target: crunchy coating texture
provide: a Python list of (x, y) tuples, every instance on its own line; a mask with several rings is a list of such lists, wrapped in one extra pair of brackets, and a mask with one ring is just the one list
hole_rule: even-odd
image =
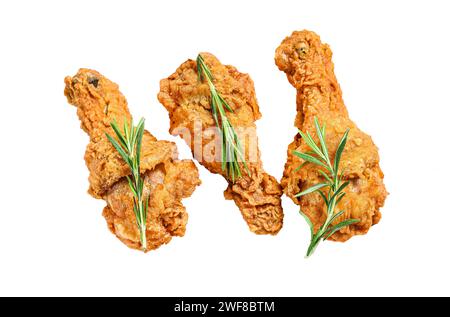
[[(276, 51), (275, 60), (276, 64), (281, 71), (285, 72), (289, 81), (297, 90), (297, 115), (295, 121), (295, 126), (303, 131), (307, 131), (318, 141), (314, 125), (314, 116), (317, 116), (321, 124), (326, 124), (326, 140), (332, 161), (338, 144), (346, 129), (350, 128), (348, 140), (342, 157), (340, 166), (344, 173), (344, 178), (350, 181), (350, 185), (346, 188), (346, 196), (335, 209), (346, 211), (336, 223), (348, 218), (357, 218), (360, 222), (344, 228), (334, 234), (329, 240), (345, 241), (355, 235), (367, 233), (371, 226), (379, 222), (381, 215), (379, 210), (383, 205), (387, 194), (383, 181), (384, 176), (379, 166), (379, 159), (378, 150), (370, 136), (362, 132), (350, 119), (342, 98), (342, 93), (334, 73), (334, 66), (332, 62), (332, 52), (327, 44), (322, 44), (318, 35), (309, 31), (299, 31), (284, 39)], [(293, 154), (294, 150), (305, 152), (310, 150), (298, 134), (288, 148), (288, 156), (281, 184), (285, 193), (292, 199), (311, 220), (317, 230), (326, 218), (326, 206), (318, 193), (307, 195), (297, 199), (294, 195), (311, 186), (323, 181), (315, 166), (308, 164), (296, 172), (296, 168), (304, 161)]]
[[(234, 183), (227, 178), (226, 172), (222, 170), (220, 159), (211, 160), (203, 159), (203, 150), (207, 149), (215, 154), (221, 151), (220, 144), (214, 143), (213, 138), (207, 131), (216, 126), (210, 109), (210, 92), (207, 83), (199, 83), (196, 62), (192, 60), (188, 60), (179, 67), (175, 73), (160, 82), (160, 92), (157, 97), (170, 114), (170, 133), (174, 135), (181, 134), (182, 129), (187, 129), (192, 140), (184, 138), (187, 144), (191, 147), (194, 157), (211, 172), (220, 174), (226, 178), (229, 184), (225, 194), (225, 199), (233, 199), (240, 210), (251, 231), (260, 234), (276, 234), (282, 228), (283, 214), (280, 198), (282, 194), (281, 188), (275, 178), (267, 174), (263, 169), (257, 142), (255, 121), (261, 117), (255, 94), (253, 82), (247, 74), (240, 73), (235, 67), (222, 65), (216, 57), (208, 53), (201, 54), (214, 76), (214, 85), (231, 107), (234, 112), (227, 112), (227, 117), (239, 135), (245, 154), (245, 158), (250, 170), (250, 177), (242, 167), (243, 176)], [(253, 131), (244, 137), (239, 131)], [(256, 153), (250, 153), (254, 148)]]
[[(130, 175), (130, 170), (118, 153), (106, 138), (105, 133), (116, 136), (109, 123), (115, 118), (121, 128), (125, 117), (129, 122), (131, 118), (125, 97), (120, 93), (118, 85), (112, 82), (94, 70), (80, 69), (75, 76), (65, 78), (65, 94), (69, 103), (77, 107), (77, 113), (80, 120), (82, 129), (91, 137), (85, 153), (85, 161), (90, 173), (89, 178), (89, 192), (93, 197), (106, 200), (107, 206), (102, 210), (109, 229), (124, 243), (131, 248), (141, 249), (139, 234), (133, 210), (132, 194), (125, 176)], [(144, 195), (150, 197), (147, 221), (147, 236), (148, 250), (152, 250), (170, 241), (173, 236), (184, 236), (188, 215), (181, 202), (182, 198), (189, 197), (200, 182), (197, 168), (192, 160), (178, 160), (176, 144), (166, 141), (159, 141), (146, 130), (142, 141), (141, 164), (141, 172), (144, 178)]]

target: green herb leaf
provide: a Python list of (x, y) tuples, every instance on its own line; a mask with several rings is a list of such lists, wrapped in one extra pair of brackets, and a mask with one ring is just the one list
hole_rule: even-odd
[(340, 141), (340, 142), (336, 151), (334, 163), (334, 170), (337, 171), (341, 159), (342, 153), (345, 147), (347, 140), (348, 135), (350, 130), (348, 129), (347, 129)]
[(336, 225), (330, 228), (328, 232), (324, 235), (323, 240), (325, 240), (327, 239), (336, 232), (344, 227), (348, 226), (355, 223), (359, 222), (359, 220), (357, 219), (347, 219)]
[(342, 194), (341, 192), (336, 200), (336, 207), (345, 195), (345, 192), (342, 192)]
[(317, 117), (314, 117), (314, 120), (317, 134), (321, 145), (322, 151), (325, 157), (328, 157), (328, 150), (325, 141), (325, 135), (324, 137), (325, 131), (325, 125), (322, 131), (318, 121)]
[(142, 146), (142, 141), (144, 132), (144, 128), (145, 120), (142, 118), (139, 123), (136, 129), (137, 130), (136, 135), (136, 144), (137, 142), (136, 149), (136, 160), (139, 164), (140, 165), (141, 150)]
[(129, 165), (130, 165), (129, 157), (128, 156), (124, 149), (120, 146), (118, 142), (108, 134), (106, 134), (106, 136), (107, 138), (117, 151), (125, 162)]
[(121, 144), (123, 148), (126, 148), (127, 145), (126, 142), (121, 133), (120, 130), (117, 125), (117, 122), (114, 120), (115, 121), (111, 122), (111, 126), (115, 133), (118, 139), (120, 144)]
[(314, 164), (319, 165), (327, 169), (329, 169), (329, 167), (325, 164), (315, 157), (311, 155), (303, 153), (296, 151), (294, 151), (293, 154), (301, 158), (306, 161)]
[(332, 217), (329, 221), (330, 224), (334, 222), (335, 218), (336, 219), (344, 213), (344, 210), (342, 210), (340, 211), (332, 216)]
[(318, 170), (319, 173), (331, 184), (333, 184), (333, 182), (329, 176), (324, 172), (322, 170)]
[(309, 163), (306, 161), (301, 164), (300, 165), (300, 166), (295, 169), (294, 172), (297, 172), (298, 171), (307, 164)]
[(213, 83), (213, 77), (211, 72), (200, 53), (197, 57), (197, 64), (198, 80), (201, 82), (206, 81), (210, 89), (211, 109), (213, 118), (221, 136), (222, 166), (222, 170), (226, 171), (227, 177), (234, 183), (236, 179), (242, 177), (240, 163), (242, 163), (245, 168), (248, 175), (250, 175), (250, 171), (246, 163), (244, 154), (236, 132), (230, 122), (225, 112), (225, 109), (230, 112), (234, 112), (229, 104), (216, 89)]
[[(116, 122), (114, 121), (110, 123), (112, 129), (115, 133), (118, 141), (106, 133), (107, 138), (131, 170), (131, 176), (126, 176), (129, 187), (133, 196), (133, 210), (140, 235), (141, 248), (144, 252), (147, 250), (146, 229), (146, 223), (148, 208), (148, 202), (149, 198), (144, 199), (143, 195), (144, 187), (144, 182), (140, 174), (140, 161), (142, 142), (144, 131), (144, 121), (142, 118), (136, 127), (134, 127), (132, 122), (128, 123), (126, 119), (124, 119), (123, 134), (119, 129)], [(147, 200), (146, 201), (144, 206), (143, 199)]]
[(325, 203), (327, 207), (328, 209), (329, 207), (329, 201), (327, 197), (325, 195), (321, 190), (316, 191), (320, 194)]
[[(326, 132), (325, 125), (321, 126), (316, 116), (314, 120), (315, 129), (319, 140), (320, 147), (316, 144), (308, 131), (304, 132), (298, 130), (301, 137), (311, 150), (303, 153), (293, 150), (293, 154), (305, 161), (301, 165), (296, 171), (307, 163), (315, 164), (318, 168), (318, 173), (326, 179), (327, 183), (321, 183), (314, 185), (302, 192), (295, 195), (295, 197), (301, 197), (317, 191), (325, 203), (327, 208), (327, 217), (325, 222), (321, 224), (319, 229), (315, 234), (312, 229), (311, 240), (306, 255), (308, 257), (315, 251), (320, 242), (328, 238), (337, 231), (344, 227), (359, 221), (354, 219), (347, 219), (332, 227), (333, 222), (344, 213), (344, 211), (334, 212), (335, 208), (345, 195), (344, 189), (349, 185), (349, 181), (343, 182), (343, 170), (340, 174), (339, 168), (340, 160), (346, 144), (349, 130), (344, 133), (336, 150), (335, 158), (332, 166), (326, 141)], [(309, 218), (302, 214), (305, 218), (310, 228), (314, 227)], [(328, 192), (324, 193), (321, 189), (328, 187)], [(322, 170), (324, 167), (329, 174)]]
[(331, 201), (331, 199), (335, 199), (345, 188), (346, 187), (350, 184), (349, 183), (348, 181), (344, 183), (340, 185), (340, 186), (333, 194), (330, 199)]
[(324, 183), (319, 183), (321, 184), (317, 184), (295, 195), (295, 197), (300, 197), (305, 195), (308, 194), (312, 193), (319, 190), (324, 187), (329, 186), (328, 184)]
[(299, 212), (303, 217), (307, 223), (310, 229), (310, 233), (311, 239), (313, 238), (314, 234), (314, 227), (311, 221), (307, 215), (305, 214), (300, 210)]

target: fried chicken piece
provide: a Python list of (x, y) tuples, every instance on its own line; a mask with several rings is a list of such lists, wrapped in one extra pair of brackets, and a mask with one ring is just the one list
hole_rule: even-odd
[[(360, 219), (358, 223), (343, 228), (330, 237), (330, 240), (345, 241), (353, 236), (367, 233), (371, 226), (379, 222), (381, 215), (379, 210), (383, 205), (387, 194), (383, 181), (384, 176), (379, 166), (379, 159), (378, 150), (370, 136), (362, 132), (350, 119), (342, 98), (342, 93), (334, 73), (334, 66), (332, 62), (332, 52), (327, 44), (322, 44), (318, 35), (309, 31), (294, 32), (290, 37), (285, 38), (276, 51), (275, 60), (276, 64), (281, 71), (285, 72), (289, 81), (297, 90), (297, 114), (294, 125), (302, 131), (308, 131), (318, 143), (314, 125), (314, 116), (317, 116), (321, 125), (326, 124), (326, 140), (332, 161), (340, 140), (347, 128), (351, 129), (339, 168), (344, 171), (344, 179), (349, 180), (350, 184), (345, 191), (346, 195), (336, 208), (337, 211), (345, 210), (344, 214), (336, 220), (335, 224), (345, 219), (351, 218)], [(317, 171), (317, 167), (311, 164), (306, 165), (297, 171), (303, 160), (294, 155), (292, 151), (306, 152), (310, 150), (298, 134), (288, 148), (288, 156), (281, 184), (285, 193), (292, 199), (311, 220), (317, 230), (326, 218), (326, 206), (318, 193), (311, 194), (296, 198), (294, 195), (324, 180)]]
[[(80, 120), (82, 129), (91, 137), (85, 153), (85, 161), (90, 173), (89, 178), (89, 192), (93, 197), (105, 200), (107, 204), (103, 211), (103, 215), (111, 232), (130, 248), (141, 249), (139, 233), (133, 209), (133, 197), (126, 178), (130, 173), (129, 168), (122, 159), (117, 151), (106, 138), (105, 133), (116, 136), (109, 123), (115, 119), (121, 128), (125, 119), (130, 122), (131, 118), (125, 97), (120, 93), (118, 85), (109, 80), (96, 71), (87, 69), (80, 69), (75, 76), (65, 78), (65, 94), (69, 103), (77, 107), (77, 113)], [(177, 149), (174, 143), (166, 141), (159, 141), (146, 130), (142, 140), (141, 163), (141, 172), (144, 179), (144, 197), (149, 197), (149, 206), (147, 220), (147, 251), (155, 249), (171, 240), (172, 236), (184, 236), (188, 215), (181, 202), (182, 198), (189, 197), (200, 182), (197, 168), (192, 160), (177, 160)]]
[(210, 92), (207, 84), (199, 82), (198, 78), (196, 61), (188, 60), (179, 67), (175, 73), (160, 82), (160, 91), (158, 98), (170, 114), (170, 134), (175, 135), (182, 135), (186, 142), (190, 146), (195, 158), (212, 173), (220, 174), (226, 178), (229, 185), (224, 194), (226, 199), (233, 199), (240, 210), (251, 231), (258, 234), (276, 234), (282, 228), (283, 216), (280, 198), (282, 194), (281, 188), (276, 179), (265, 172), (261, 163), (256, 132), (255, 121), (261, 117), (255, 94), (253, 82), (247, 74), (240, 73), (235, 67), (221, 64), (216, 57), (208, 53), (201, 53), (203, 58), (211, 71), (216, 89), (229, 104), (233, 111), (227, 111), (226, 115), (239, 136), (247, 164), (250, 171), (250, 177), (242, 167), (242, 177), (233, 182), (227, 175), (226, 171), (222, 170), (220, 138), (216, 137), (218, 133), (211, 133), (215, 127), (215, 122), (212, 115), (210, 103)]

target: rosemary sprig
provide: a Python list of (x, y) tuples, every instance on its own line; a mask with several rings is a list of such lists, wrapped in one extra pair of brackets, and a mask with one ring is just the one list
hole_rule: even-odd
[(250, 172), (246, 163), (240, 142), (238, 136), (226, 115), (225, 109), (231, 112), (234, 112), (227, 102), (216, 89), (213, 83), (213, 77), (211, 72), (200, 53), (197, 58), (197, 65), (198, 79), (201, 83), (205, 79), (209, 85), (210, 93), (212, 114), (221, 136), (222, 150), (222, 170), (225, 170), (228, 177), (231, 177), (232, 182), (234, 183), (236, 179), (242, 177), (241, 169), (239, 163), (240, 160), (245, 168), (248, 175), (250, 175)]
[(106, 136), (129, 167), (131, 171), (131, 177), (127, 176), (129, 186), (133, 195), (133, 209), (140, 235), (141, 248), (144, 252), (147, 250), (146, 229), (147, 214), (148, 210), (149, 197), (145, 198), (143, 194), (144, 182), (140, 174), (140, 160), (142, 140), (144, 131), (144, 120), (142, 117), (137, 126), (133, 126), (132, 120), (128, 125), (126, 118), (124, 121), (123, 134), (120, 130), (115, 120), (110, 124), (117, 137), (118, 141), (106, 133)]
[[(360, 221), (356, 219), (348, 219), (332, 226), (333, 221), (343, 214), (344, 210), (335, 213), (335, 208), (345, 195), (344, 189), (349, 185), (348, 181), (343, 182), (343, 172), (339, 173), (339, 165), (343, 151), (346, 145), (349, 129), (347, 129), (340, 141), (336, 151), (334, 161), (331, 163), (326, 143), (325, 124), (321, 127), (316, 116), (314, 119), (316, 131), (319, 141), (319, 145), (316, 144), (308, 132), (304, 133), (299, 130), (301, 136), (311, 150), (305, 153), (295, 151), (292, 153), (305, 161), (299, 168), (303, 167), (306, 163), (316, 164), (319, 168), (318, 172), (324, 177), (325, 182), (316, 184), (294, 196), (299, 197), (316, 192), (320, 194), (326, 205), (327, 209), (327, 217), (325, 221), (318, 230), (314, 233), (314, 226), (306, 214), (300, 211), (300, 214), (304, 217), (310, 228), (311, 239), (310, 244), (307, 250), (306, 257), (311, 256), (320, 242), (327, 239), (337, 231), (349, 225)], [(328, 188), (326, 193), (321, 190)]]

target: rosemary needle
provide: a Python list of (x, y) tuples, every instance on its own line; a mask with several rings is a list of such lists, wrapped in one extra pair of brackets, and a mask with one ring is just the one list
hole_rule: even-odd
[(213, 77), (211, 72), (200, 53), (197, 58), (197, 66), (198, 78), (201, 83), (205, 79), (208, 84), (210, 91), (211, 104), (212, 114), (221, 136), (222, 152), (222, 170), (225, 170), (228, 177), (230, 177), (232, 182), (234, 183), (236, 179), (242, 177), (241, 169), (239, 163), (241, 161), (245, 168), (248, 175), (251, 175), (246, 163), (238, 136), (226, 115), (225, 109), (233, 113), (232, 109), (229, 105), (216, 89), (213, 83)]
[(140, 235), (140, 240), (142, 249), (144, 252), (147, 250), (146, 225), (149, 197), (145, 198), (143, 194), (144, 182), (140, 174), (140, 156), (142, 141), (144, 130), (144, 120), (142, 117), (137, 126), (133, 126), (132, 120), (128, 125), (126, 118), (124, 121), (123, 134), (120, 130), (115, 120), (110, 124), (117, 137), (118, 141), (106, 133), (106, 136), (129, 167), (131, 171), (131, 177), (127, 176), (129, 186), (133, 195), (133, 209)]
[[(333, 221), (343, 214), (344, 210), (335, 213), (335, 208), (345, 195), (344, 189), (349, 185), (348, 181), (343, 182), (343, 173), (339, 173), (339, 165), (343, 151), (346, 145), (349, 129), (347, 129), (340, 141), (336, 151), (334, 161), (330, 160), (325, 137), (325, 124), (321, 127), (316, 117), (314, 117), (316, 132), (319, 139), (319, 145), (316, 144), (308, 132), (304, 133), (299, 130), (300, 135), (311, 150), (305, 154), (294, 150), (293, 154), (306, 161), (298, 168), (302, 168), (305, 164), (310, 163), (317, 165), (320, 169), (318, 171), (326, 180), (322, 183), (318, 183), (303, 191), (294, 196), (299, 197), (316, 192), (320, 194), (326, 205), (327, 209), (327, 217), (325, 221), (318, 230), (314, 233), (314, 226), (308, 216), (300, 211), (300, 214), (304, 217), (310, 228), (310, 244), (307, 250), (306, 257), (311, 256), (321, 241), (325, 240), (342, 228), (360, 221), (356, 219), (347, 219), (333, 226)], [(328, 188), (326, 193), (321, 190)], [(324, 173), (323, 169), (327, 170)]]

